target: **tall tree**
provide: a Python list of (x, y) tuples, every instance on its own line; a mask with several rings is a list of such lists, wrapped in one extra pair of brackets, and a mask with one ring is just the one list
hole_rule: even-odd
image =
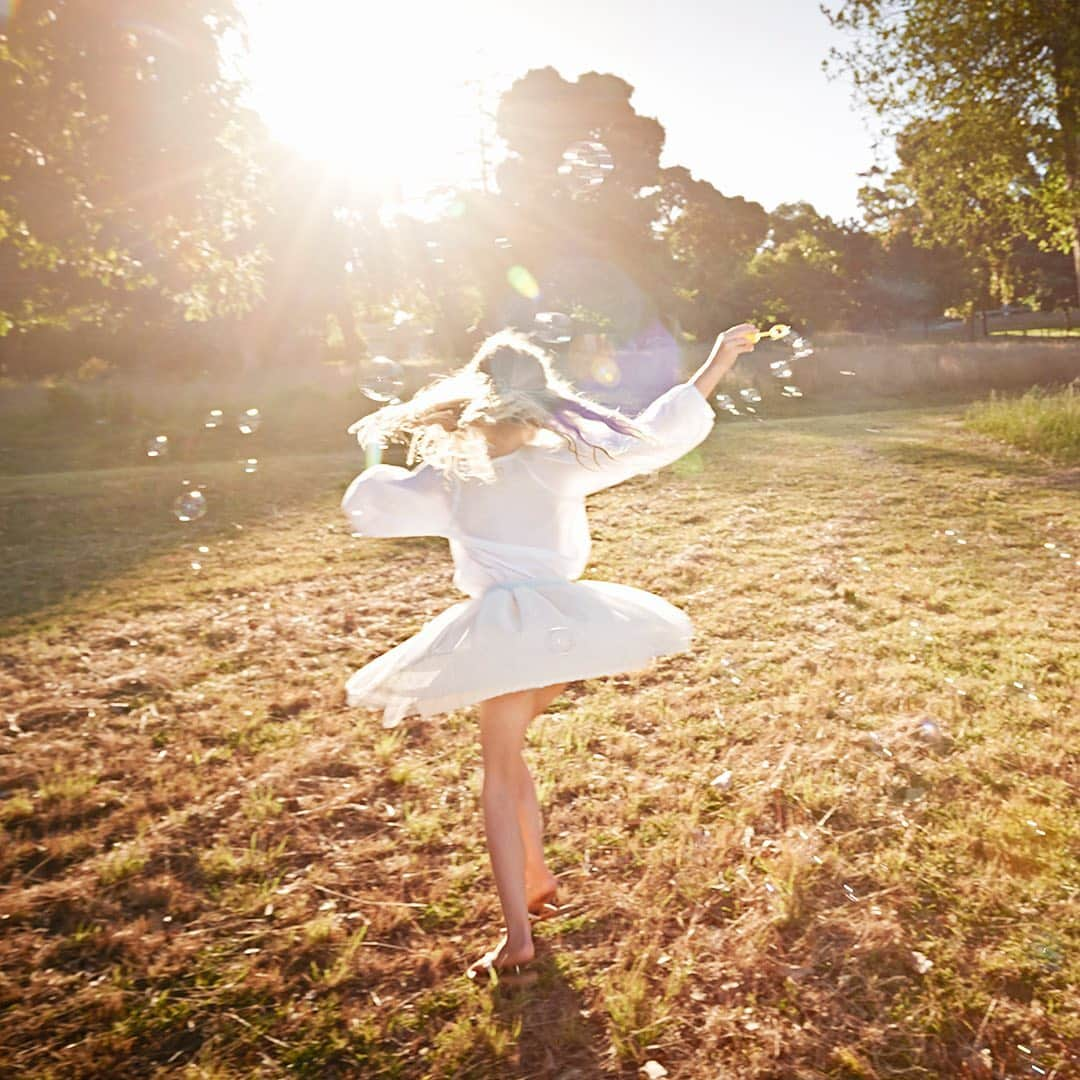
[(177, 317), (195, 321), (247, 308), (258, 293), (260, 257), (249, 244), (254, 178), (250, 155), (254, 126), (238, 105), (238, 85), (224, 74), (219, 45), (221, 35), (240, 26), (233, 0), (96, 0), (82, 4), (57, 0), (24, 0), (0, 30), (0, 233), (0, 333), (49, 324), (103, 323), (138, 309), (148, 322)]
[[(973, 158), (974, 168), (965, 172), (942, 168), (931, 182), (944, 199), (954, 193), (955, 214), (974, 220), (994, 202), (999, 220), (1007, 221), (1046, 248), (1072, 252), (1078, 297), (1080, 292), (1080, 0), (1041, 0), (1037, 3), (996, 3), (991, 0), (846, 0), (835, 7), (821, 6), (832, 25), (853, 35), (850, 48), (832, 50), (832, 61), (853, 73), (857, 94), (886, 121), (893, 135), (905, 130), (910, 138), (928, 139), (943, 151), (946, 143), (958, 144), (955, 153)], [(995, 160), (985, 164), (980, 154), (992, 140)]]
[[(651, 228), (656, 215), (655, 197), (664, 130), (657, 120), (638, 115), (630, 101), (634, 87), (612, 74), (587, 73), (570, 83), (550, 67), (528, 72), (502, 96), (496, 118), (498, 134), (506, 141), (508, 156), (497, 172), (505, 227), (516, 257), (541, 285), (541, 302), (584, 307), (612, 317), (618, 331), (628, 333), (649, 320), (663, 286), (664, 246)], [(588, 152), (564, 174), (558, 170), (568, 164), (564, 154), (585, 143), (599, 143), (603, 151), (591, 166)], [(579, 182), (591, 174), (595, 184)], [(629, 302), (633, 292), (640, 302)]]
[(713, 336), (733, 321), (739, 321), (740, 285), (747, 264), (760, 244), (766, 239), (768, 216), (760, 204), (737, 197), (725, 196), (707, 181), (694, 179), (687, 168), (677, 166), (662, 170), (657, 198), (659, 217), (656, 227), (665, 240), (671, 261), (671, 284), (677, 300), (676, 308), (683, 326), (701, 338)]

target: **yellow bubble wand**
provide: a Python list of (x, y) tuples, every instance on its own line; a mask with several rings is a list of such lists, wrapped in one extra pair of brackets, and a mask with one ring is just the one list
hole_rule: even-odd
[(791, 333), (791, 327), (784, 324), (775, 324), (767, 330), (755, 330), (749, 336), (754, 345), (764, 338), (770, 340), (780, 340), (787, 336)]

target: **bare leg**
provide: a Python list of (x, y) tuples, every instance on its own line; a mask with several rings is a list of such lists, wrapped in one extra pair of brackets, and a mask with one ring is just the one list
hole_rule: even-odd
[(470, 974), (489, 966), (504, 968), (532, 960), (534, 952), (525, 894), (525, 847), (516, 809), (522, 797), (523, 773), (527, 773), (521, 754), (526, 729), (533, 716), (533, 690), (503, 695), (481, 702), (479, 707), (480, 729), (484, 773), (482, 795), (484, 823), (491, 863), (506, 925), (505, 938), (498, 946), (470, 968)]
[[(534, 781), (523, 758), (522, 760), (517, 814), (525, 851), (525, 883), (529, 911), (537, 912), (545, 901), (551, 902), (558, 881), (546, 865), (543, 852), (543, 824)], [(534, 690), (532, 707), (535, 715), (539, 715), (565, 688), (568, 683), (561, 683)]]

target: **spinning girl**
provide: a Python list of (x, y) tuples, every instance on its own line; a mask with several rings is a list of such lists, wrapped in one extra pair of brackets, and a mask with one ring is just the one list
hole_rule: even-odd
[(379, 463), (364, 470), (349, 484), (341, 503), (355, 536), (438, 536), (448, 538), (455, 569), (452, 582), (470, 598), (454, 604), (402, 642), (351, 675), (346, 686), (349, 705), (383, 709), (383, 726), (392, 727), (411, 714), (423, 717), (477, 704), (483, 765), (482, 806), (488, 850), (506, 927), (499, 944), (468, 968), (470, 978), (487, 969), (520, 969), (535, 956), (529, 919), (556, 911), (557, 880), (544, 861), (541, 814), (532, 777), (522, 756), (527, 727), (571, 681), (642, 669), (655, 658), (686, 651), (693, 637), (687, 614), (654, 594), (622, 584), (580, 579), (590, 553), (585, 496), (676, 461), (706, 438), (716, 419), (707, 399), (740, 355), (754, 348), (756, 328), (742, 323), (719, 336), (707, 360), (690, 380), (668, 389), (632, 420), (581, 395), (552, 369), (548, 354), (521, 335), (506, 330), (487, 339), (468, 365), (424, 387), (406, 403), (386, 405), (349, 428), (364, 445), (409, 441), (408, 463), (424, 461), (416, 470)]

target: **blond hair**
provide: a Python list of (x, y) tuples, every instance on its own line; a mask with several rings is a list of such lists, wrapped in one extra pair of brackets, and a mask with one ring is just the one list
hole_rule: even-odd
[(611, 454), (585, 437), (581, 421), (593, 421), (617, 433), (641, 437), (645, 434), (625, 416), (580, 394), (571, 383), (554, 371), (549, 354), (520, 333), (506, 329), (487, 338), (467, 365), (451, 373), (437, 376), (407, 402), (387, 404), (349, 427), (362, 444), (408, 443), (407, 464), (411, 465), (419, 458), (448, 475), (492, 481), (495, 475), (483, 426), (508, 421), (529, 425), (561, 436), (580, 462), (580, 443), (591, 448), (594, 462), (598, 451)]

